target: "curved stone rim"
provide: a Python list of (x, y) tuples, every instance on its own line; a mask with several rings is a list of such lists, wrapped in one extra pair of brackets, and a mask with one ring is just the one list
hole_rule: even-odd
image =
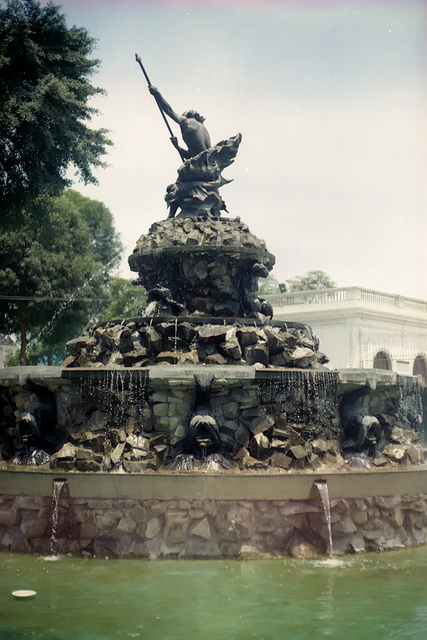
[(140, 258), (154, 260), (163, 258), (165, 254), (170, 255), (195, 254), (205, 254), (209, 258), (213, 255), (219, 254), (231, 258), (235, 255), (237, 260), (241, 260), (241, 258), (254, 259), (258, 259), (262, 257), (264, 265), (271, 270), (275, 263), (275, 256), (266, 249), (253, 247), (253, 248), (242, 247), (238, 245), (168, 245), (168, 246), (145, 249), (141, 251), (136, 247), (133, 252), (128, 258), (129, 265), (132, 271), (136, 271), (139, 269), (133, 267), (132, 264), (140, 261)]

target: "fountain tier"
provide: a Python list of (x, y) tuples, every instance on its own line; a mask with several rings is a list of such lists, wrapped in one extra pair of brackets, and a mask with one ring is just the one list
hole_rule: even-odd
[[(133, 253), (129, 258), (130, 269), (139, 273), (138, 283), (146, 288), (152, 301), (162, 302), (172, 315), (200, 315), (220, 317), (244, 317), (262, 311), (257, 295), (258, 277), (265, 277), (274, 265), (275, 259), (266, 249), (265, 243), (252, 234), (247, 226), (238, 219), (179, 217), (152, 224), (147, 235), (141, 236)], [(162, 292), (165, 288), (169, 293), (162, 296)], [(165, 315), (156, 311), (153, 315)]]

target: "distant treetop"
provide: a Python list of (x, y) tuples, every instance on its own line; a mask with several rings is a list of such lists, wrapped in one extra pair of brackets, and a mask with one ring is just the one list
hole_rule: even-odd
[(287, 280), (289, 292), (297, 291), (316, 290), (321, 289), (332, 288), (336, 286), (335, 282), (323, 271), (319, 270), (308, 271), (304, 276), (298, 276), (293, 279)]

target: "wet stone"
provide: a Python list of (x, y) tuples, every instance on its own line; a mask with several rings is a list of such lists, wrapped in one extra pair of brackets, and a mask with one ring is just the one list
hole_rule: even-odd
[(252, 420), (249, 425), (250, 431), (255, 435), (259, 433), (264, 432), (271, 428), (274, 424), (274, 418), (268, 415), (260, 415)]
[(250, 344), (244, 348), (244, 357), (248, 365), (253, 365), (257, 363), (263, 364), (264, 366), (268, 366), (269, 362), (269, 355), (268, 346), (262, 343), (255, 344)]
[(310, 365), (315, 361), (315, 355), (314, 351), (307, 347), (297, 347), (291, 354), (291, 360), (294, 366), (300, 368), (306, 368)]
[(200, 327), (198, 331), (198, 335), (201, 342), (207, 342), (213, 340), (219, 342), (223, 342), (226, 336), (227, 330), (226, 328), (220, 325), (212, 325), (208, 324)]
[(257, 342), (258, 338), (258, 333), (256, 329), (251, 327), (242, 327), (237, 330), (236, 334), (238, 338), (240, 343), (243, 347)]

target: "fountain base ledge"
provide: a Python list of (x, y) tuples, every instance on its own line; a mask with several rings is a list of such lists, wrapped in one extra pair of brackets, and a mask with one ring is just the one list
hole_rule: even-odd
[[(315, 483), (324, 481), (329, 491), (333, 548), (334, 553), (359, 553), (427, 544), (427, 464), (404, 467), (344, 470), (325, 469), (296, 471), (277, 469), (215, 473), (157, 471), (152, 473), (86, 472), (14, 467), (0, 468), (0, 550), (39, 553), (56, 553), (105, 557), (173, 557), (238, 558), (291, 556), (300, 557), (326, 553), (328, 549), (328, 528)], [(150, 381), (174, 379), (191, 380), (196, 370), (214, 371), (217, 379), (260, 381), (276, 375), (274, 370), (240, 366), (228, 367), (204, 366), (172, 367), (149, 367), (145, 374)], [(0, 384), (22, 384), (28, 376), (42, 382), (65, 385), (72, 384), (67, 378), (70, 370), (83, 377), (100, 369), (68, 370), (57, 367), (16, 368), (0, 371)], [(348, 391), (365, 383), (368, 376), (379, 387), (399, 384), (400, 376), (392, 372), (353, 369), (338, 372), (340, 388)], [(53, 497), (57, 495), (55, 482), (63, 486), (55, 503)], [(301, 371), (301, 375), (313, 375), (308, 371)]]
[(61, 482), (64, 487), (58, 502), (55, 552), (104, 557), (188, 558), (313, 556), (327, 552), (328, 531), (321, 504), (315, 490), (315, 482), (326, 481), (330, 499), (333, 551), (338, 554), (388, 550), (427, 544), (427, 464), (391, 471), (383, 469), (336, 472), (304, 472), (200, 474), (176, 472), (133, 474), (72, 472), (59, 474), (50, 471), (9, 469), (0, 471), (0, 550), (39, 553), (52, 553), (52, 526), (54, 483)]

